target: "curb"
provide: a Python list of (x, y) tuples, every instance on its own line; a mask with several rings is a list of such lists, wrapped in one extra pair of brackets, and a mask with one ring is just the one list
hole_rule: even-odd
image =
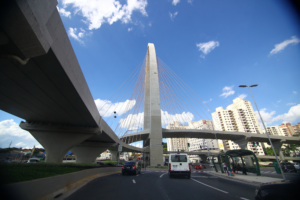
[(238, 178), (236, 179), (230, 176), (226, 177), (228, 176), (219, 175), (214, 173), (207, 172), (205, 172), (214, 176), (218, 176), (217, 177), (233, 181), (242, 183), (249, 184), (255, 186), (260, 186), (261, 184), (260, 182), (250, 181), (239, 179)]

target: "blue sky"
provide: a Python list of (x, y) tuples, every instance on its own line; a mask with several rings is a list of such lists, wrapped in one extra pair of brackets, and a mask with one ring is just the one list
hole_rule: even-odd
[[(71, 0), (59, 0), (57, 6), (82, 70), (94, 99), (107, 100), (142, 61), (146, 54), (148, 43), (154, 43), (157, 55), (161, 59), (186, 83), (203, 99), (214, 109), (220, 106), (225, 107), (232, 103), (233, 99), (241, 95), (244, 99), (249, 100), (253, 103), (251, 96), (246, 88), (238, 88), (239, 84), (259, 84), (252, 90), (262, 115), (267, 125), (278, 125), (283, 122), (300, 123), (300, 67), (300, 28), (294, 12), (284, 1), (260, 0), (247, 1), (215, 0), (210, 1), (198, 0), (127, 0), (91, 0), (87, 1)], [(13, 141), (12, 146), (29, 147), (39, 144), (26, 132), (18, 128), (21, 119), (0, 110), (0, 147), (5, 148)]]

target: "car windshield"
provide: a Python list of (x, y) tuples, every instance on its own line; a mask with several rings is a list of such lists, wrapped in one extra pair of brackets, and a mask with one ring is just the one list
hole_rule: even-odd
[(185, 155), (171, 155), (171, 161), (174, 162), (187, 162), (187, 156)]
[(135, 162), (126, 162), (125, 165), (135, 165)]

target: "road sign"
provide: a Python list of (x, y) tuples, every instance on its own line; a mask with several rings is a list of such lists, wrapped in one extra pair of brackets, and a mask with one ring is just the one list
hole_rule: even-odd
[(119, 145), (118, 147), (118, 151), (121, 152), (122, 150), (122, 145)]

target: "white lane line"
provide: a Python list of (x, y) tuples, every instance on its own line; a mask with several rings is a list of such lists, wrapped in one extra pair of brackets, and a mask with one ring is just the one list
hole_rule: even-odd
[(160, 177), (161, 179), (163, 175), (168, 174), (166, 173), (162, 174)]
[(246, 200), (250, 200), (249, 199), (241, 197), (240, 198), (241, 199)]
[(203, 183), (196, 180), (192, 178), (192, 180), (194, 180), (194, 181), (204, 185), (206, 186), (214, 189), (224, 193), (228, 193), (228, 192), (221, 190), (217, 188), (211, 186)]
[(132, 180), (134, 184), (136, 183), (134, 179)]

